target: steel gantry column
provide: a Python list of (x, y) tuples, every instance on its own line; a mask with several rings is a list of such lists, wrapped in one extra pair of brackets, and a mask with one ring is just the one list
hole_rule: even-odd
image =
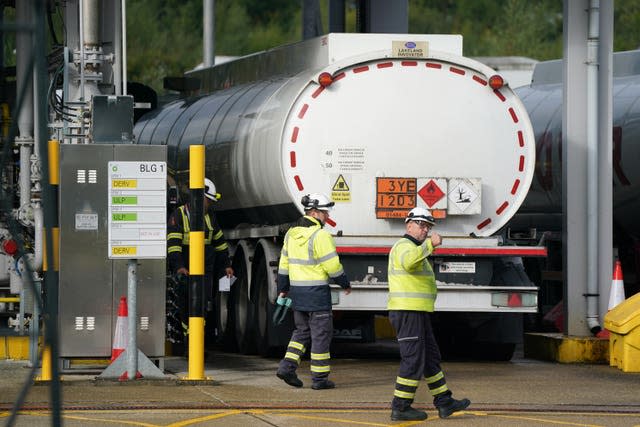
[(563, 44), (564, 48), (563, 75), (564, 81), (563, 104), (563, 140), (562, 144), (563, 166), (562, 172), (563, 192), (563, 251), (565, 331), (566, 335), (587, 336), (600, 330), (598, 311), (601, 288), (608, 289), (603, 285), (611, 278), (612, 260), (612, 122), (611, 75), (613, 0), (564, 0)]

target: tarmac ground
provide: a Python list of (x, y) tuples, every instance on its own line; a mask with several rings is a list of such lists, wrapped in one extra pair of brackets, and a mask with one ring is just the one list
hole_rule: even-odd
[[(420, 384), (413, 407), (428, 411), (429, 419), (421, 422), (391, 422), (390, 407), (399, 360), (393, 345), (344, 347), (333, 345), (331, 378), (338, 385), (332, 390), (311, 390), (308, 360), (303, 360), (298, 373), (305, 385), (299, 389), (288, 386), (274, 375), (279, 359), (239, 355), (218, 351), (208, 354), (204, 374), (211, 379), (202, 382), (184, 381), (188, 371), (188, 360), (181, 357), (165, 358), (166, 379), (158, 380), (143, 379), (132, 381), (96, 380), (96, 375), (65, 373), (61, 381), (62, 423), (66, 426), (299, 426), (406, 426), (438, 423), (453, 426), (544, 426), (554, 425), (609, 426), (640, 426), (640, 373), (626, 373), (616, 368), (601, 364), (562, 364), (524, 358), (520, 352), (509, 362), (446, 361), (442, 364), (449, 386), (457, 398), (468, 397), (472, 402), (468, 410), (444, 419), (439, 419), (425, 384)], [(0, 361), (0, 417), (9, 425), (36, 427), (51, 425), (50, 387), (46, 384), (31, 385), (20, 411), (12, 416), (12, 410), (30, 371), (26, 361)]]

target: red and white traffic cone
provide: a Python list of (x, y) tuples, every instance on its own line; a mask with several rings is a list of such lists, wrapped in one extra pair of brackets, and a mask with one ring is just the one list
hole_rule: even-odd
[(128, 336), (128, 310), (126, 297), (122, 296), (120, 300), (113, 343), (112, 347), (111, 362), (117, 359), (125, 350), (127, 346)]
[(608, 307), (609, 311), (625, 300), (625, 295), (623, 277), (621, 262), (617, 259), (614, 270), (612, 284), (610, 292), (610, 297)]

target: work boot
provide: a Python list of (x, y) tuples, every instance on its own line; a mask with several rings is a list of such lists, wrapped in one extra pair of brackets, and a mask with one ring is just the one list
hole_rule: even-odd
[(427, 419), (427, 412), (416, 410), (410, 406), (402, 410), (398, 409), (392, 409), (391, 418), (392, 421), (416, 421), (423, 420)]
[(440, 418), (447, 418), (452, 414), (459, 411), (466, 409), (470, 404), (470, 400), (465, 398), (460, 400), (455, 400), (457, 399), (450, 398), (443, 404), (437, 407)]
[(328, 380), (314, 381), (311, 387), (314, 390), (332, 389), (335, 388), (335, 383), (330, 380), (326, 379)]
[(282, 373), (278, 371), (276, 375), (277, 375), (277, 377), (281, 379), (287, 384), (294, 387), (299, 388), (303, 387), (303, 383), (297, 376), (295, 372), (289, 373)]

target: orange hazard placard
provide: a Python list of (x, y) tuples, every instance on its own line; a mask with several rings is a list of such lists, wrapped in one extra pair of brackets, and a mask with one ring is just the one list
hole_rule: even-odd
[(416, 206), (416, 194), (417, 182), (416, 178), (382, 178), (376, 178), (376, 218), (402, 218), (406, 215), (408, 211)]
[(378, 177), (377, 179), (376, 177), (377, 191), (378, 194), (383, 193), (398, 193), (413, 194), (415, 195), (417, 187), (417, 178), (396, 178)]

